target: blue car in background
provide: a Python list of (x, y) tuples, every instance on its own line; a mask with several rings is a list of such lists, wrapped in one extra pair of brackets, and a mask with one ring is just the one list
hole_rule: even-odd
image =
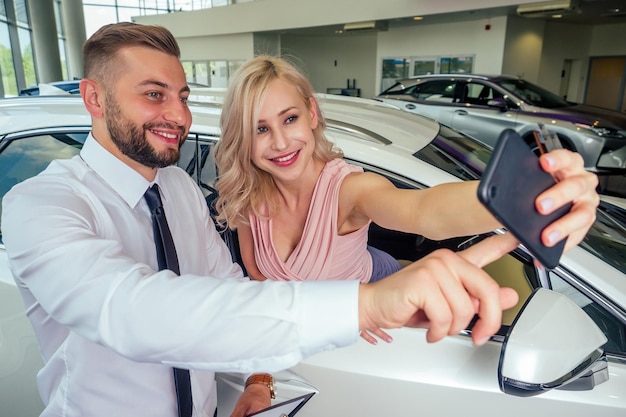
[(21, 90), (19, 94), (21, 96), (53, 95), (74, 94), (80, 94), (79, 87), (80, 79), (76, 79), (72, 80), (59, 81), (35, 85)]

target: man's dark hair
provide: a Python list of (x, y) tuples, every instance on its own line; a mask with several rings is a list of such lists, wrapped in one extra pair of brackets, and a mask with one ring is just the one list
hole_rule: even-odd
[(115, 56), (120, 49), (135, 46), (148, 47), (176, 57), (180, 59), (180, 51), (177, 41), (169, 30), (161, 26), (140, 24), (128, 22), (121, 22), (103, 26), (88, 39), (83, 46), (84, 76), (88, 78), (101, 79), (105, 74), (110, 75), (116, 67)]

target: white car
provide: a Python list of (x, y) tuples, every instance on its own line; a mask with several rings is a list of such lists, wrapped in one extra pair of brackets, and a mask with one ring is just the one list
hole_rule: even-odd
[[(487, 416), (572, 415), (626, 416), (626, 231), (612, 226), (610, 214), (599, 212), (598, 221), (583, 243), (564, 255), (559, 266), (551, 272), (536, 268), (523, 247), (485, 269), (504, 285), (515, 287), (520, 294), (521, 304), (505, 314), (501, 331), (484, 346), (474, 347), (469, 337), (471, 329), (434, 344), (427, 344), (424, 330), (402, 329), (391, 331), (394, 341), (373, 346), (362, 340), (352, 346), (322, 353), (306, 359), (286, 373), (279, 374), (279, 397), (307, 390), (318, 392), (298, 413), (298, 417), (339, 416), (433, 415), (442, 416), (476, 415)], [(375, 101), (348, 97), (319, 95), (320, 104), (328, 122), (327, 136), (342, 148), (348, 161), (386, 176), (400, 187), (425, 188), (444, 182), (479, 179), (492, 149), (432, 120), (413, 115)], [(10, 98), (0, 101), (0, 198), (16, 183), (38, 173), (54, 158), (76, 156), (90, 128), (90, 119), (79, 97)], [(36, 340), (24, 313), (23, 304), (9, 270), (0, 237), (0, 414), (13, 417), (35, 416), (43, 409), (34, 380), (41, 363)], [(219, 137), (220, 104), (190, 105), (194, 118), (190, 135), (182, 148), (180, 164), (199, 184), (210, 203), (215, 196), (212, 184), (216, 174), (210, 151)], [(369, 242), (399, 259), (416, 260), (438, 247), (463, 248), (480, 240), (483, 236), (471, 236), (435, 242), (416, 235), (391, 231), (372, 225)], [(220, 392), (220, 415), (229, 415), (225, 391)], [(565, 314), (559, 311), (564, 299), (573, 306)], [(523, 329), (536, 328), (543, 329), (527, 338)], [(542, 343), (558, 343), (546, 352), (540, 348)], [(236, 236), (228, 236), (236, 256)], [(519, 349), (520, 339), (529, 344)]]

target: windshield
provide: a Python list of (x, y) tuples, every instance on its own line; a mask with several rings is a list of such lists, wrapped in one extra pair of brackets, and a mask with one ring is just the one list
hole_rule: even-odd
[(538, 86), (521, 79), (508, 79), (504, 80), (498, 80), (497, 83), (506, 89), (510, 91), (526, 102), (533, 105), (549, 109), (567, 107), (571, 105), (568, 102), (559, 96)]
[(618, 209), (614, 206), (601, 202), (597, 212), (596, 220), (588, 233), (579, 246), (603, 260), (610, 265), (626, 274), (626, 222), (624, 222), (626, 214), (624, 210)]
[(480, 178), (494, 149), (470, 137), (440, 124), (440, 130), (437, 136), (425, 147), (413, 154), (413, 156), (439, 168), (463, 180), (475, 180)]

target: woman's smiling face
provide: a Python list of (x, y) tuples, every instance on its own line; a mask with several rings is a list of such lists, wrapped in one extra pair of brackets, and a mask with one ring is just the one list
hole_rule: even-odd
[(299, 178), (312, 160), (315, 147), (315, 139), (312, 131), (318, 125), (318, 118), (313, 105), (304, 101), (296, 89), (286, 81), (277, 79), (270, 83), (260, 109), (256, 132), (253, 142), (252, 151), (252, 161), (258, 168), (271, 174), (275, 180), (286, 181), (295, 180)]

